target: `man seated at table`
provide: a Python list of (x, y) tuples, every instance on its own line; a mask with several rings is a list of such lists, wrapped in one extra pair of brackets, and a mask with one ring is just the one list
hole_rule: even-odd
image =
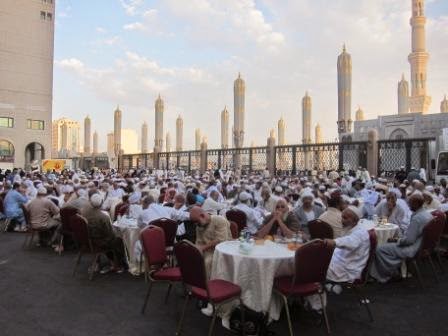
[(343, 199), (339, 191), (334, 191), (330, 196), (327, 201), (328, 207), (326, 211), (318, 219), (328, 224), (332, 227), (333, 231), (333, 237), (338, 238), (343, 236), (347, 233), (342, 223), (342, 212), (346, 207), (346, 203)]
[(409, 226), (404, 236), (394, 242), (390, 242), (377, 248), (375, 261), (372, 265), (371, 274), (377, 281), (384, 283), (390, 280), (391, 278), (400, 274), (400, 267), (403, 260), (414, 257), (418, 251), (422, 242), (422, 235), (424, 227), (433, 219), (432, 215), (424, 207), (424, 199), (421, 193), (416, 190), (409, 199), (409, 206), (413, 214), (412, 214)]
[(27, 207), (30, 217), (30, 224), (33, 229), (47, 230), (47, 232), (39, 232), (39, 242), (42, 247), (58, 240), (56, 231), (61, 223), (60, 220), (53, 218), (59, 214), (59, 209), (47, 196), (47, 189), (44, 187), (40, 187), (37, 192), (37, 197), (30, 202)]
[(240, 203), (239, 203), (232, 209), (243, 211), (246, 215), (246, 220), (247, 218), (246, 224), (247, 228), (251, 234), (256, 234), (263, 221), (263, 219), (259, 211), (256, 210), (250, 206), (252, 198), (251, 194), (245, 191), (244, 191), (239, 194), (239, 199)]
[(18, 182), (14, 182), (12, 189), (8, 191), (3, 201), (4, 209), (4, 213), (6, 218), (14, 220), (16, 222), (15, 231), (27, 231), (26, 224), (24, 214), (21, 206), (25, 205), (26, 202), (28, 202), (28, 198), (26, 196), (26, 190), (25, 186)]
[(300, 225), (294, 213), (290, 211), (287, 203), (285, 199), (281, 199), (277, 201), (274, 212), (270, 215), (266, 217), (261, 227), (257, 232), (256, 236), (260, 238), (264, 238), (268, 235), (274, 236), (275, 235), (279, 235), (283, 236), (287, 238), (292, 238), (295, 233), (299, 231)]
[(112, 252), (106, 254), (113, 266), (108, 266), (101, 270), (102, 274), (112, 271), (119, 273), (123, 272), (126, 265), (124, 253), (124, 247), (122, 239), (115, 236), (110, 220), (110, 217), (101, 210), (103, 200), (101, 194), (97, 193), (90, 197), (90, 206), (85, 208), (83, 215), (87, 219), (89, 235), (94, 245), (100, 248), (111, 251)]
[(165, 218), (171, 219), (177, 221), (184, 221), (190, 219), (189, 213), (185, 211), (179, 210), (173, 207), (165, 207), (161, 204), (157, 204), (153, 196), (149, 195), (144, 198), (142, 202), (142, 210), (138, 218), (137, 222), (139, 227), (143, 228), (153, 221), (158, 219)]
[(386, 217), (389, 223), (397, 224), (399, 226), (402, 233), (405, 233), (409, 225), (410, 219), (410, 212), (409, 208), (404, 200), (398, 198), (398, 193), (402, 193), (398, 189), (390, 191), (386, 194), (386, 198), (379, 203), (376, 207), (375, 212), (379, 218)]
[(327, 279), (331, 282), (352, 282), (359, 278), (368, 261), (370, 245), (369, 232), (358, 224), (363, 212), (358, 208), (354, 206), (348, 206), (342, 213), (342, 225), (346, 231), (346, 235), (332, 240), (325, 240), (326, 243), (335, 247), (335, 248), (327, 273)]
[(197, 206), (190, 209), (190, 219), (197, 224), (196, 227), (196, 246), (203, 252), (205, 265), (206, 266), (207, 276), (210, 277), (213, 257), (214, 250), (216, 245), (224, 241), (231, 240), (232, 238), (230, 228), (230, 224), (225, 217), (216, 215), (210, 215), (201, 208)]
[(202, 206), (203, 209), (210, 214), (215, 215), (219, 215), (220, 211), (226, 208), (226, 204), (224, 203), (219, 202), (220, 194), (217, 190), (212, 190), (209, 194), (209, 195), (204, 202)]

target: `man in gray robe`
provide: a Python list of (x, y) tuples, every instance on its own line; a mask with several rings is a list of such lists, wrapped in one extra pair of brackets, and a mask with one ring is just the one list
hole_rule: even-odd
[(385, 283), (393, 277), (399, 275), (400, 266), (403, 260), (414, 257), (420, 247), (422, 240), (422, 235), (424, 227), (433, 219), (432, 214), (423, 208), (424, 200), (421, 193), (414, 193), (409, 200), (409, 204), (411, 211), (413, 211), (408, 229), (403, 237), (394, 242), (385, 244), (377, 248), (375, 261), (372, 265), (371, 276), (381, 283)]

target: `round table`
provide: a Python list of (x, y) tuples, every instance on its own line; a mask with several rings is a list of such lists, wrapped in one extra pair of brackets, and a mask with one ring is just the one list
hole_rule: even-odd
[[(211, 279), (221, 279), (229, 281), (239, 285), (242, 290), (242, 299), (245, 305), (251, 309), (258, 312), (269, 313), (269, 317), (274, 320), (279, 320), (282, 305), (280, 297), (272, 295), (273, 281), (276, 276), (291, 275), (294, 273), (294, 260), (295, 252), (288, 249), (286, 244), (279, 244), (269, 241), (265, 241), (264, 245), (253, 245), (252, 251), (247, 255), (240, 252), (240, 241), (227, 241), (217, 245), (214, 252), (211, 276)], [(233, 306), (228, 307), (224, 307), (220, 315), (229, 315)]]
[(359, 224), (367, 230), (374, 229), (377, 237), (378, 245), (382, 245), (386, 243), (387, 243), (388, 239), (393, 238), (394, 238), (399, 231), (399, 226), (395, 224), (389, 223), (388, 223), (384, 225), (375, 225), (375, 223), (371, 220), (362, 219)]

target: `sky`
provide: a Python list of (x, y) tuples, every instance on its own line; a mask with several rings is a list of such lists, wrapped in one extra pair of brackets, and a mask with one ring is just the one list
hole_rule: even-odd
[[(208, 140), (208, 148), (218, 148), (220, 144), (220, 114), (226, 105), (233, 121), (233, 82), (240, 72), (246, 83), (245, 145), (265, 146), (270, 129), (277, 128), (277, 122), (282, 116), (286, 123), (286, 142), (297, 145), (302, 139), (301, 100), (307, 90), (312, 98), (312, 125), (321, 124), (325, 141), (333, 141), (337, 135), (337, 75), (336, 62), (345, 42), (353, 61), (352, 119), (359, 104), (368, 119), (397, 113), (397, 84), (403, 73), (408, 80), (410, 69), (407, 58), (411, 48), (411, 0), (142, 0), (57, 0), (56, 19), (53, 118), (66, 117), (82, 122), (86, 114), (92, 118), (92, 130), (98, 130), (100, 150), (106, 150), (106, 133), (113, 131), (113, 112), (118, 104), (123, 113), (122, 127), (134, 129), (139, 133), (144, 120), (149, 124), (149, 149), (154, 147), (154, 102), (160, 92), (165, 104), (164, 129), (171, 134), (171, 143), (175, 144), (175, 121), (179, 114), (184, 118), (184, 149), (194, 149), (194, 130), (199, 127)], [(428, 94), (433, 97), (430, 113), (439, 113), (440, 102), (448, 91), (448, 0), (426, 0), (427, 30), (427, 47), (430, 57), (428, 68)]]

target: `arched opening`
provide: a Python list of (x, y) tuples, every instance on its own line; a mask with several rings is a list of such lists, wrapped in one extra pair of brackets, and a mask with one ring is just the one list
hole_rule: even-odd
[(389, 139), (392, 140), (400, 140), (407, 139), (408, 137), (408, 133), (402, 129), (401, 128), (397, 128), (399, 129), (394, 130), (390, 135)]
[(350, 135), (346, 135), (348, 136), (344, 136), (343, 135), (342, 140), (343, 143), (352, 142), (352, 136)]
[(14, 147), (12, 143), (6, 140), (2, 139), (0, 139), (0, 162), (9, 163), (13, 163), (14, 161)]
[(41, 144), (36, 142), (31, 142), (33, 143), (28, 144), (25, 149), (25, 167), (29, 167), (33, 161), (38, 160), (38, 161), (42, 160), (45, 156), (45, 153), (44, 148)]

